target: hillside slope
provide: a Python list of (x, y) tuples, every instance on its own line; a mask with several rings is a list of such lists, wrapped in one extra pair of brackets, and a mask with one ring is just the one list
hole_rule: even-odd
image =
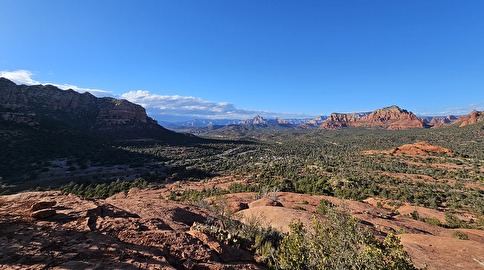
[(135, 160), (136, 157), (115, 147), (121, 143), (140, 143), (147, 142), (161, 144), (174, 144), (179, 145), (199, 142), (203, 139), (170, 131), (161, 126), (154, 120), (147, 116), (144, 108), (128, 101), (111, 98), (98, 98), (88, 93), (79, 93), (72, 90), (62, 90), (53, 86), (36, 85), (32, 86), (19, 85), (0, 77), (0, 182), (25, 181), (33, 180), (43, 167), (49, 167), (53, 160), (67, 159), (82, 161), (81, 163), (96, 162), (100, 164), (115, 163), (121, 158), (125, 160)]

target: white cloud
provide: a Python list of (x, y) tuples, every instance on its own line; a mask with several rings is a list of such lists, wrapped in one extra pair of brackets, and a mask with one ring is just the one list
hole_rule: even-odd
[[(124, 93), (119, 97), (145, 107), (149, 115), (160, 120), (192, 119), (197, 118), (220, 119), (247, 119), (255, 117), (257, 115), (261, 115), (266, 118), (301, 118), (314, 117), (313, 115), (286, 113), (278, 113), (259, 110), (241, 109), (228, 102), (217, 102), (204, 100), (200, 98), (191, 96), (169, 95), (161, 95), (152, 93), (149, 91), (140, 90)], [(15, 71), (0, 71), (0, 77), (4, 77), (18, 84), (33, 85), (53, 85), (64, 90), (71, 89), (78, 92), (89, 92), (97, 96), (111, 96), (111, 92), (103, 90), (90, 88), (84, 88), (68, 84), (61, 84), (41, 82), (33, 79), (34, 74), (28, 70), (17, 70)]]
[(279, 113), (257, 110), (240, 109), (235, 107), (233, 104), (226, 102), (221, 102), (207, 101), (200, 98), (190, 96), (168, 95), (159, 95), (143, 90), (136, 91), (131, 91), (120, 96), (129, 101), (139, 104), (146, 108), (148, 111), (157, 115), (183, 116), (184, 117), (188, 116), (196, 118), (225, 119), (245, 119), (252, 118), (257, 115), (261, 115), (268, 118), (290, 118), (313, 117), (302, 114)]
[(484, 111), (484, 101), (480, 102), (478, 102), (470, 104), (466, 106), (460, 107), (454, 107), (446, 108), (442, 111), (438, 112), (418, 112), (417, 115), (430, 116), (437, 116), (458, 115), (462, 115), (469, 114), (472, 110), (483, 111)]
[(443, 115), (452, 115), (450, 114), (458, 115), (467, 114), (471, 112), (473, 110), (483, 111), (484, 109), (484, 102), (478, 102), (476, 103), (470, 104), (464, 107), (460, 107), (448, 108), (444, 111), (440, 113)]
[(105, 90), (96, 89), (90, 88), (85, 88), (79, 87), (75, 85), (65, 84), (60, 84), (41, 82), (35, 80), (31, 77), (35, 74), (28, 70), (17, 70), (15, 71), (0, 71), (0, 76), (9, 79), (17, 84), (34, 85), (52, 85), (64, 90), (71, 89), (80, 93), (89, 92), (97, 96), (110, 96), (110, 92)]
[(8, 79), (16, 83), (17, 84), (21, 84), (32, 85), (41, 84), (41, 83), (32, 79), (33, 72), (26, 70), (18, 70), (16, 71), (0, 71), (0, 77), (3, 77)]

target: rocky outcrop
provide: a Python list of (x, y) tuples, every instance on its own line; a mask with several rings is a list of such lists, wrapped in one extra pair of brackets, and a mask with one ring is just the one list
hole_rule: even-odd
[(31, 205), (31, 211), (35, 212), (36, 211), (46, 209), (53, 207), (57, 203), (54, 201), (39, 201), (41, 202), (37, 202)]
[(3, 111), (5, 112), (0, 112), (0, 120), (17, 123), (18, 124), (24, 124), (30, 126), (35, 126), (39, 124), (35, 113), (31, 112), (20, 113), (16, 112), (8, 112)]
[(31, 217), (32, 217), (36, 219), (45, 219), (53, 216), (56, 215), (56, 210), (52, 209), (42, 209), (44, 210), (39, 210), (31, 213)]
[(422, 117), (421, 119), (424, 124), (431, 127), (441, 127), (449, 124), (457, 120), (458, 119), (456, 116), (452, 115), (447, 115), (449, 116), (442, 117), (438, 116), (434, 117)]
[(9, 123), (24, 124), (30, 126), (48, 127), (56, 126), (74, 130), (80, 130), (122, 138), (154, 138), (158, 139), (173, 138), (187, 139), (182, 135), (169, 131), (158, 125), (156, 121), (147, 116), (145, 109), (139, 105), (127, 101), (108, 97), (98, 98), (87, 92), (82, 94), (71, 90), (63, 90), (51, 85), (18, 85), (4, 78), (0, 78), (0, 120)]
[(361, 126), (370, 127), (374, 127), (392, 129), (401, 129), (420, 128), (424, 128), (425, 126), (422, 121), (411, 112), (401, 109), (397, 106), (391, 106), (374, 111), (368, 115), (362, 118), (358, 122)]
[(261, 198), (263, 199), (256, 200), (248, 204), (248, 208), (252, 208), (262, 206), (272, 206), (283, 207), (283, 205), (280, 201), (269, 198)]
[(474, 110), (468, 115), (465, 115), (458, 118), (456, 122), (459, 124), (459, 127), (463, 127), (469, 125), (475, 124), (480, 122), (484, 122), (484, 111), (480, 111)]
[(440, 146), (432, 145), (426, 141), (417, 142), (412, 144), (406, 144), (399, 147), (393, 148), (395, 149), (390, 150), (390, 154), (396, 155), (415, 156), (415, 155), (420, 156), (424, 156), (438, 154), (442, 154), (449, 155), (453, 153), (453, 151), (447, 148)]
[(55, 112), (69, 114), (79, 114), (89, 119), (94, 126), (103, 126), (124, 125), (130, 122), (137, 123), (142, 123), (155, 122), (147, 116), (144, 108), (140, 106), (124, 100), (120, 100), (112, 98), (98, 98), (87, 92), (82, 94), (71, 90), (62, 90), (54, 86), (48, 85), (35, 85), (33, 86), (19, 85), (0, 77), (0, 104), (5, 110), (20, 111), (29, 111), (43, 113)]
[(242, 125), (252, 125), (267, 126), (269, 124), (267, 120), (265, 120), (262, 116), (258, 115), (259, 116), (256, 116), (252, 119), (245, 120), (240, 122), (239, 124)]
[(55, 209), (51, 209), (56, 203), (56, 201), (40, 201), (32, 204), (30, 208), (31, 212), (30, 216), (35, 219), (45, 219), (53, 216), (57, 214)]
[(368, 155), (383, 154), (387, 155), (400, 156), (422, 156), (445, 155), (450, 155), (454, 152), (452, 150), (438, 145), (433, 145), (426, 141), (421, 141), (415, 143), (409, 144), (405, 144), (398, 147), (393, 148), (390, 150), (381, 150), (383, 151), (373, 150), (363, 151), (363, 154)]
[(291, 129), (295, 127), (285, 120), (280, 118), (272, 119), (266, 119), (259, 115), (251, 119), (241, 121), (237, 124), (233, 124), (227, 125), (217, 130), (218, 133), (222, 133), (226, 135), (230, 133), (241, 133), (249, 131), (258, 130), (272, 130)]
[(379, 128), (392, 130), (401, 129), (422, 128), (426, 127), (422, 121), (411, 112), (401, 109), (397, 106), (392, 106), (380, 109), (379, 109), (372, 112), (367, 115), (361, 117), (353, 114), (348, 114), (334, 113), (319, 127), (323, 129), (337, 129), (349, 127), (356, 127)]
[(325, 129), (338, 129), (342, 128), (355, 126), (355, 124), (354, 124), (357, 120), (358, 119), (354, 117), (347, 114), (341, 113), (332, 113), (328, 118), (320, 127), (320, 128)]
[(284, 119), (280, 118), (276, 118), (274, 121), (278, 124), (283, 125), (285, 125), (290, 124)]
[[(119, 194), (116, 199), (100, 200), (85, 200), (73, 195), (69, 195), (54, 191), (48, 192), (28, 192), (14, 195), (0, 196), (0, 229), (1, 233), (0, 250), (0, 269), (214, 269), (266, 269), (256, 263), (253, 254), (246, 250), (229, 245), (207, 234), (194, 226), (193, 220), (210, 219), (216, 224), (220, 223), (219, 219), (207, 210), (185, 204), (168, 201), (130, 194), (130, 199), (123, 194)], [(32, 213), (30, 206), (43, 201), (51, 201), (53, 197), (57, 201), (58, 209), (43, 209)]]
[(327, 116), (320, 116), (313, 119), (312, 119), (305, 123), (298, 126), (300, 128), (305, 128), (303, 129), (310, 128), (316, 128), (322, 125), (328, 118)]

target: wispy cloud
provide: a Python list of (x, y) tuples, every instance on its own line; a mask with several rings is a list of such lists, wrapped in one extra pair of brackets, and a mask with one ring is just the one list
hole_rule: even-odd
[(22, 84), (31, 85), (42, 84), (32, 78), (33, 74), (31, 71), (27, 70), (17, 70), (15, 71), (0, 71), (0, 77), (3, 77), (8, 79), (18, 84)]
[(479, 102), (473, 103), (463, 107), (458, 107), (448, 108), (442, 112), (442, 115), (456, 114), (457, 115), (463, 114), (467, 114), (471, 112), (472, 110), (476, 110), (483, 111), (484, 109), (484, 101)]
[(236, 107), (232, 104), (227, 102), (217, 102), (204, 100), (200, 98), (190, 96), (168, 95), (160, 95), (149, 92), (151, 91), (140, 90), (136, 91), (131, 91), (122, 95), (120, 97), (141, 105), (153, 113), (159, 115), (188, 116), (199, 118), (222, 119), (244, 119), (251, 118), (257, 115), (261, 115), (268, 118), (292, 118), (313, 117), (305, 114), (279, 113), (259, 110), (241, 109)]
[(437, 116), (457, 115), (461, 115), (468, 114), (473, 110), (484, 111), (484, 101), (480, 101), (480, 102), (473, 103), (466, 106), (445, 108), (445, 109), (439, 112), (419, 112), (416, 114), (420, 115)]
[(45, 82), (40, 82), (33, 79), (33, 75), (34, 75), (31, 71), (27, 70), (17, 70), (15, 71), (0, 71), (0, 76), (8, 79), (18, 84), (33, 85), (52, 85), (64, 90), (71, 89), (80, 93), (89, 92), (97, 96), (110, 96), (112, 92), (108, 91), (99, 89), (79, 87), (75, 85), (67, 84), (60, 84)]

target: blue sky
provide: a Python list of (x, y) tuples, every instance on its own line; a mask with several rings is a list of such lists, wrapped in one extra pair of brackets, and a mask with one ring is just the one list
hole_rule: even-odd
[(283, 0), (205, 1), (127, 1), (3, 0), (0, 21), (0, 75), (26, 84), (49, 83), (81, 91), (90, 91), (100, 96), (122, 97), (141, 104), (158, 120), (201, 118), (248, 118), (258, 114), (268, 117), (309, 117), (337, 112), (367, 111), (395, 104), (419, 114), (443, 115), (468, 113), (473, 109), (484, 110), (484, 1), (344, 1), (287, 1)]

